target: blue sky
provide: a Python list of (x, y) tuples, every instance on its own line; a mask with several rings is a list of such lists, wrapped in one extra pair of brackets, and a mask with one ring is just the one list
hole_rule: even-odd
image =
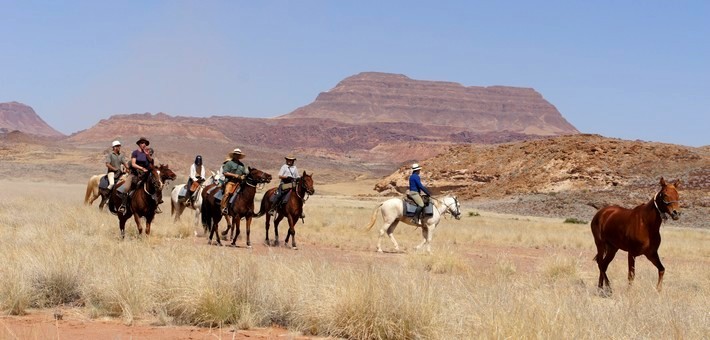
[(402, 74), (414, 79), (452, 81), (467, 86), (507, 85), (534, 88), (556, 107), (579, 131), (632, 140), (656, 141), (695, 146), (710, 144), (710, 1), (700, 1), (308, 1), (0, 1), (0, 102), (17, 101), (30, 105), (48, 123), (66, 135), (90, 127), (113, 114), (147, 112), (191, 116), (231, 115), (249, 117), (275, 117), (312, 102), (318, 93), (333, 88), (341, 79), (367, 70)]

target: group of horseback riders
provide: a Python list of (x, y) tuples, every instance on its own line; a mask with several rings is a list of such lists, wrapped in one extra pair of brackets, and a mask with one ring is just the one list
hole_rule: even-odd
[[(124, 210), (127, 204), (130, 191), (155, 162), (153, 149), (149, 147), (150, 143), (145, 137), (141, 137), (136, 143), (139, 147), (131, 153), (130, 164), (126, 161), (125, 157), (121, 152), (121, 143), (117, 140), (112, 142), (112, 151), (106, 157), (107, 176), (109, 183), (108, 189), (112, 189), (118, 179), (128, 170), (126, 180), (126, 187), (121, 194), (122, 204), (118, 211)], [(242, 160), (247, 156), (239, 148), (235, 148), (222, 163), (221, 172), (224, 177), (223, 190), (224, 198), (220, 201), (222, 213), (227, 215), (227, 203), (249, 172)], [(273, 199), (274, 203), (268, 213), (272, 216), (285, 192), (295, 187), (296, 180), (300, 177), (295, 163), (296, 157), (288, 154), (278, 173), (280, 184)], [(421, 194), (431, 196), (430, 191), (422, 184), (420, 176), (421, 166), (415, 162), (411, 168), (412, 173), (409, 177), (409, 184), (407, 195), (417, 206), (416, 210), (412, 219), (412, 223), (419, 224), (426, 204)], [(187, 205), (196, 199), (197, 190), (205, 180), (205, 171), (202, 156), (198, 154), (190, 167), (186, 190), (185, 201)], [(158, 198), (158, 202), (162, 203), (162, 198)]]
[[(119, 193), (123, 202), (117, 211), (125, 211), (127, 205), (130, 192), (155, 163), (155, 159), (153, 157), (154, 153), (153, 149), (149, 147), (150, 141), (144, 137), (140, 137), (136, 143), (139, 147), (131, 153), (130, 160), (130, 164), (126, 159), (125, 155), (121, 153), (121, 142), (117, 140), (112, 142), (112, 151), (106, 156), (105, 163), (107, 169), (108, 189), (111, 190), (121, 177), (125, 174), (123, 188)], [(158, 203), (162, 203), (162, 198), (156, 196)]]

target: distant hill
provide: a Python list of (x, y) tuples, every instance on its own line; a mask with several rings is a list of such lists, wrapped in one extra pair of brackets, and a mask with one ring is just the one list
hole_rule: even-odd
[(51, 137), (62, 137), (65, 135), (54, 129), (38, 116), (31, 107), (21, 103), (15, 102), (9, 102), (5, 103), (0, 103), (0, 132), (10, 132), (16, 130), (28, 134)]
[(414, 80), (402, 75), (371, 72), (365, 72), (346, 78), (329, 91), (320, 93), (314, 102), (279, 118), (322, 118), (349, 124), (406, 122), (432, 126), (444, 126), (453, 132), (469, 131), (477, 133), (504, 132), (544, 136), (580, 133), (577, 129), (564, 119), (557, 109), (533, 89), (502, 86), (480, 87), (465, 87), (457, 83), (437, 81)]

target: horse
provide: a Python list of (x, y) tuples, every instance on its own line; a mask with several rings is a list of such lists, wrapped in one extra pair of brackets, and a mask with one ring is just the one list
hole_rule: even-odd
[[(294, 185), (287, 202), (279, 206), (276, 210), (276, 214), (274, 220), (274, 246), (278, 246), (278, 225), (283, 218), (286, 217), (289, 225), (289, 230), (283, 244), (287, 245), (290, 237), (292, 237), (292, 249), (297, 250), (295, 238), (295, 225), (303, 212), (303, 206), (309, 195), (313, 195), (315, 191), (313, 184), (312, 174), (308, 174), (304, 171), (301, 177), (295, 180)], [(263, 196), (260, 207), (260, 211), (254, 217), (259, 217), (267, 213), (274, 203), (270, 201), (278, 188), (275, 187), (268, 190)], [(265, 240), (265, 245), (271, 245), (269, 238), (269, 234), (270, 220), (271, 216), (267, 214), (265, 224), (266, 235)]]
[[(393, 198), (380, 203), (374, 210), (372, 214), (371, 219), (366, 228), (368, 231), (373, 227), (377, 219), (377, 212), (381, 212), (383, 223), (379, 233), (377, 248), (377, 252), (382, 252), (381, 243), (382, 238), (386, 232), (395, 247), (395, 251), (400, 252), (399, 246), (393, 235), (395, 229), (399, 222), (403, 222), (410, 225), (419, 226), (411, 222), (411, 217), (405, 216), (403, 199), (399, 198)], [(423, 241), (414, 248), (418, 251), (422, 246), (426, 246), (427, 253), (431, 253), (431, 242), (434, 231), (441, 220), (441, 217), (448, 212), (457, 220), (461, 217), (459, 201), (456, 196), (448, 195), (441, 199), (434, 199), (435, 205), (432, 216), (423, 216), (421, 223)]]
[(162, 201), (162, 189), (165, 183), (176, 178), (176, 174), (171, 170), (167, 164), (156, 167), (150, 166), (147, 173), (134, 190), (129, 198), (129, 203), (124, 211), (118, 211), (118, 207), (122, 204), (122, 200), (117, 190), (126, 183), (121, 181), (115, 185), (109, 197), (109, 210), (118, 216), (121, 239), (125, 238), (125, 223), (132, 215), (135, 221), (140, 236), (143, 231), (140, 220), (141, 216), (146, 218), (146, 235), (150, 234), (151, 224), (159, 205)]
[(617, 205), (604, 207), (597, 212), (591, 222), (591, 229), (598, 254), (593, 259), (598, 263), (599, 273), (598, 289), (602, 290), (605, 284), (609, 292), (611, 292), (610, 282), (605, 272), (619, 249), (623, 250), (628, 252), (628, 276), (629, 286), (633, 283), (635, 272), (635, 257), (643, 255), (658, 269), (657, 291), (661, 291), (665, 269), (661, 262), (658, 251), (661, 242), (660, 227), (663, 221), (667, 220), (669, 214), (673, 220), (679, 220), (681, 213), (677, 189), (681, 183), (678, 179), (672, 184), (667, 184), (662, 176), (660, 180), (661, 189), (651, 200), (632, 209), (627, 209)]
[(254, 199), (256, 192), (257, 185), (262, 185), (271, 181), (272, 177), (271, 175), (254, 168), (250, 168), (248, 173), (244, 180), (240, 185), (240, 189), (232, 204), (228, 204), (228, 215), (232, 218), (231, 223), (227, 223), (227, 228), (222, 235), (227, 235), (231, 229), (233, 236), (231, 246), (236, 246), (236, 240), (240, 233), (240, 222), (243, 217), (246, 222), (246, 242), (247, 248), (252, 248), (250, 238), (250, 228), (252, 220), (254, 216)]
[[(201, 218), (203, 227), (210, 230), (210, 234), (208, 240), (208, 244), (212, 244), (212, 237), (216, 235), (216, 245), (222, 246), (218, 231), (218, 224), (221, 220), (222, 216), (220, 205), (214, 197), (218, 190), (210, 190), (217, 185), (215, 183), (204, 188), (202, 193)], [(244, 184), (248, 182), (255, 183), (263, 183), (271, 180), (271, 175), (265, 173), (257, 169), (248, 167), (248, 173), (244, 180), (240, 185), (238, 190), (234, 193), (235, 197), (235, 205), (240, 196), (248, 195), (250, 190), (245, 188), (251, 186)], [(233, 223), (230, 218), (230, 214), (225, 215), (228, 228)], [(251, 202), (253, 212), (253, 197), (254, 193), (252, 193)], [(246, 190), (247, 194), (242, 193)]]
[(202, 203), (202, 192), (205, 187), (216, 182), (215, 174), (213, 174), (200, 184), (194, 195), (196, 198), (188, 204), (179, 201), (179, 195), (181, 191), (185, 186), (185, 184), (176, 185), (171, 192), (171, 216), (174, 216), (174, 222), (177, 222), (186, 208), (189, 208), (195, 210), (194, 226), (197, 226), (200, 222), (200, 211)]
[[(111, 189), (102, 188), (101, 189), (99, 185), (102, 177), (106, 176), (106, 174), (98, 174), (100, 175), (95, 175), (90, 178), (87, 184), (84, 203), (89, 206), (92, 205), (95, 200), (101, 197), (101, 200), (99, 206), (99, 210), (103, 210), (104, 207), (108, 199)], [(124, 173), (115, 181), (116, 183), (125, 178), (126, 174)]]

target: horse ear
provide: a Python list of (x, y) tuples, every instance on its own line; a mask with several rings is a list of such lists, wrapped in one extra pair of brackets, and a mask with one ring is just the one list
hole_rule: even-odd
[(681, 184), (682, 183), (680, 179), (678, 179), (673, 183), (674, 187), (679, 188), (679, 187)]
[(660, 180), (660, 185), (662, 186), (666, 186), (666, 183), (663, 177), (661, 177)]

